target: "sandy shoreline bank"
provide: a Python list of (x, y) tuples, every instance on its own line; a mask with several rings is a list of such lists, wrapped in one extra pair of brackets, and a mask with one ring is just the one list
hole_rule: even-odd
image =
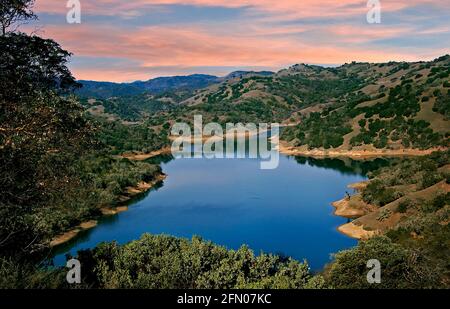
[(304, 156), (318, 158), (328, 158), (344, 157), (348, 158), (357, 159), (373, 158), (382, 157), (423, 156), (428, 155), (436, 151), (441, 151), (447, 149), (435, 148), (425, 150), (413, 149), (409, 149), (391, 150), (387, 149), (373, 150), (324, 150), (316, 149), (308, 150), (303, 147), (294, 147), (287, 144), (286, 142), (280, 141), (279, 149), (280, 153), (287, 155), (296, 156)]
[[(136, 186), (132, 187), (127, 187), (121, 196), (118, 197), (118, 202), (123, 203), (128, 202), (135, 197), (148, 191), (155, 186), (163, 181), (167, 177), (165, 174), (161, 174), (156, 176), (154, 180), (150, 182), (140, 181)], [(97, 220), (90, 220), (85, 222), (66, 232), (56, 236), (50, 241), (50, 247), (52, 248), (63, 244), (77, 237), (80, 232), (86, 231), (95, 227), (99, 224)], [(112, 216), (124, 212), (128, 210), (128, 206), (119, 206), (115, 207), (103, 207), (99, 209), (102, 216)]]
[(377, 231), (369, 231), (365, 230), (362, 226), (359, 226), (351, 222), (346, 224), (345, 224), (338, 227), (338, 231), (345, 235), (355, 239), (361, 240), (365, 240), (379, 234)]
[(334, 215), (346, 218), (351, 219), (357, 218), (362, 216), (366, 213), (362, 210), (358, 209), (352, 207), (349, 199), (345, 198), (343, 199), (332, 203), (332, 206), (335, 208)]
[[(409, 149), (391, 150), (387, 149), (357, 150), (328, 150), (316, 149), (308, 150), (305, 146), (299, 147), (290, 146), (286, 141), (280, 140), (278, 149), (281, 154), (292, 156), (302, 156), (316, 158), (337, 158), (342, 157), (354, 159), (368, 159), (382, 157), (397, 157), (420, 156), (430, 155), (432, 152), (448, 150), (445, 148), (433, 148), (425, 150), (413, 149)], [(159, 150), (148, 153), (129, 153), (123, 154), (117, 157), (126, 158), (131, 160), (142, 161), (159, 155), (172, 154), (171, 147), (166, 147)], [(222, 139), (214, 136), (203, 136), (200, 142), (213, 141), (218, 141)], [(183, 140), (182, 137), (171, 136), (169, 140), (173, 141), (179, 139)], [(192, 138), (186, 138), (185, 141), (189, 141), (193, 143), (199, 139)], [(246, 138), (250, 137), (248, 132), (244, 134), (237, 134), (237, 137), (245, 136)], [(226, 133), (223, 140), (230, 136)]]
[(171, 149), (170, 147), (166, 147), (159, 150), (153, 151), (149, 153), (126, 153), (118, 156), (118, 157), (136, 161), (143, 161), (160, 155), (171, 154)]
[[(370, 213), (374, 210), (372, 205), (367, 205), (361, 198), (358, 194), (350, 197), (346, 197), (340, 200), (331, 203), (334, 208), (335, 208), (334, 215), (342, 217), (349, 219), (356, 219), (364, 216)], [(377, 231), (371, 231), (365, 230), (363, 226), (356, 225), (352, 222), (349, 222), (338, 227), (337, 230), (343, 234), (349, 237), (357, 239), (367, 239), (377, 234)], [(357, 191), (360, 191), (368, 185), (368, 181), (364, 181), (356, 183), (350, 184), (347, 186)]]

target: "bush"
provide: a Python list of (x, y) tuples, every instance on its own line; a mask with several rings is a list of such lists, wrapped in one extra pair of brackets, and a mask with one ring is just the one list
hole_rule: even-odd
[(358, 122), (360, 127), (363, 128), (366, 126), (367, 122), (367, 120), (365, 119), (360, 119), (362, 120), (358, 120), (360, 121)]
[(397, 212), (400, 213), (406, 213), (408, 209), (409, 209), (411, 205), (411, 201), (409, 200), (405, 200), (400, 202), (397, 208)]
[(370, 182), (366, 188), (362, 192), (362, 197), (365, 202), (371, 204), (381, 207), (401, 197), (401, 193), (398, 192), (391, 188), (389, 188), (379, 180), (375, 180)]
[(379, 214), (377, 218), (377, 220), (381, 222), (387, 220), (392, 214), (392, 212), (388, 209), (382, 209), (382, 210)]
[(66, 271), (57, 269), (36, 268), (31, 262), (19, 261), (12, 258), (0, 257), (0, 289), (45, 289), (68, 288), (65, 278), (66, 274)]
[(95, 288), (115, 288), (194, 289), (198, 288), (215, 289), (254, 288), (263, 289), (276, 288), (293, 289), (310, 287), (318, 288), (324, 285), (323, 279), (319, 278), (312, 279), (308, 265), (291, 259), (273, 255), (262, 254), (257, 256), (245, 245), (238, 250), (229, 250), (198, 238), (194, 237), (191, 241), (167, 236), (155, 236), (146, 234), (139, 240), (120, 246), (115, 243), (105, 243), (92, 250), (83, 251), (79, 253), (79, 258), (84, 268), (85, 281)]
[(443, 176), (441, 174), (434, 172), (428, 171), (424, 173), (422, 177), (421, 186), (422, 189), (425, 189), (434, 185), (442, 180), (443, 180)]
[[(366, 241), (359, 242), (358, 246), (354, 248), (340, 252), (335, 255), (335, 261), (328, 272), (325, 276), (327, 285), (333, 288), (342, 289), (354, 289), (377, 288), (383, 289), (422, 288), (440, 286), (441, 284), (437, 278), (437, 274), (434, 273), (431, 268), (421, 257), (420, 253), (413, 252), (405, 248), (398, 244), (393, 243), (390, 239), (384, 236), (372, 238)], [(376, 259), (381, 262), (382, 274), (380, 284), (369, 284), (367, 280), (367, 274), (369, 270), (367, 267), (367, 262), (372, 259)]]
[(432, 200), (422, 205), (422, 211), (426, 213), (433, 213), (441, 209), (446, 205), (450, 205), (450, 193), (445, 193), (447, 194), (441, 194), (437, 196)]

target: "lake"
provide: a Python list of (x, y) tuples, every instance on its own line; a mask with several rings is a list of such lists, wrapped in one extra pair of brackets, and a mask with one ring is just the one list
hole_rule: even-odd
[(315, 159), (280, 155), (280, 163), (278, 168), (273, 170), (260, 170), (259, 159), (169, 159), (162, 163), (163, 172), (168, 176), (162, 186), (147, 193), (144, 197), (130, 205), (129, 210), (115, 216), (101, 219), (97, 227), (83, 233), (74, 240), (57, 248), (54, 259), (55, 265), (65, 265), (65, 253), (76, 255), (78, 250), (94, 247), (101, 242), (110, 241), (125, 243), (139, 238), (144, 233), (165, 234), (188, 238), (196, 235), (231, 249), (238, 249), (241, 245), (246, 244), (257, 253), (262, 252), (280, 254), (300, 260), (306, 259), (313, 270), (318, 270), (331, 261), (331, 254), (356, 245), (357, 241), (338, 232), (337, 227), (347, 222), (347, 219), (333, 215), (333, 208), (330, 203), (344, 197), (348, 184), (365, 180), (367, 172), (387, 162), (381, 159), (373, 161), (359, 161), (335, 159)]

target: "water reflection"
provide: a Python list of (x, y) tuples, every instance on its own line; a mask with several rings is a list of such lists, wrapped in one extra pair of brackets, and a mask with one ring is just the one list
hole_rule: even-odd
[[(291, 156), (289, 157), (294, 158), (297, 163), (301, 165), (307, 165), (315, 167), (334, 170), (339, 172), (344, 175), (353, 175), (366, 176), (370, 172), (389, 165), (395, 160), (399, 160), (394, 158), (381, 158), (367, 159), (355, 160), (348, 158), (316, 158), (300, 156)], [(175, 159), (171, 154), (164, 154), (146, 160), (145, 162), (152, 164), (166, 164)]]
[(303, 157), (297, 156), (295, 158), (296, 162), (302, 165), (309, 164), (307, 165), (311, 166), (328, 169), (332, 169), (337, 171), (345, 175), (355, 175), (366, 176), (368, 172), (373, 171), (379, 168), (384, 167), (389, 165), (392, 159), (382, 158), (359, 160), (353, 160), (349, 158), (319, 158)]

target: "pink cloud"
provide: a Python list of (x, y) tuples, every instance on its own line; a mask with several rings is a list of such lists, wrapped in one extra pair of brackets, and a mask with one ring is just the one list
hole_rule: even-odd
[[(145, 68), (150, 72), (155, 67), (177, 67), (224, 66), (236, 67), (249, 65), (279, 68), (291, 64), (300, 62), (313, 63), (341, 63), (359, 60), (376, 62), (394, 60), (417, 60), (417, 57), (404, 53), (384, 50), (358, 49), (354, 47), (338, 47), (331, 44), (319, 43), (313, 46), (302, 42), (296, 39), (282, 36), (277, 38), (257, 36), (244, 33), (236, 34), (217, 34), (199, 27), (185, 27), (181, 28), (156, 26), (140, 28), (132, 32), (118, 29), (112, 31), (108, 28), (91, 28), (85, 24), (77, 27), (68, 26), (62, 27), (48, 27), (47, 31), (53, 38), (62, 43), (63, 47), (74, 52), (76, 56), (108, 58), (124, 58), (139, 62), (141, 67), (140, 72), (130, 72), (129, 76), (118, 75), (125, 80), (136, 78), (148, 78)], [(79, 79), (98, 79), (102, 77), (111, 80), (110, 72), (96, 72), (92, 69), (74, 69), (75, 73)], [(347, 36), (350, 29), (343, 27), (334, 30), (337, 35)]]
[[(367, 9), (365, 0), (343, 0), (339, 1), (333, 0), (246, 0), (135, 0), (131, 1), (127, 0), (107, 0), (85, 1), (81, 0), (82, 8), (88, 13), (102, 15), (120, 15), (129, 12), (137, 13), (144, 8), (162, 5), (189, 5), (202, 7), (213, 7), (236, 8), (250, 7), (261, 12), (274, 13), (283, 13), (285, 18), (294, 17), (298, 18), (305, 17), (315, 17), (334, 16), (365, 13)], [(388, 1), (381, 1), (382, 9), (386, 11), (394, 11), (417, 5), (427, 5), (446, 9), (450, 9), (450, 3), (446, 0), (390, 0)], [(38, 12), (57, 13), (63, 13), (67, 11), (66, 5), (66, 1), (58, 1), (56, 4), (54, 0), (41, 0), (36, 2), (36, 9)]]
[[(165, 75), (163, 71), (155, 70), (162, 67), (180, 68), (180, 73), (190, 67), (246, 67), (251, 66), (272, 68), (276, 69), (299, 62), (333, 64), (355, 61), (380, 62), (394, 60), (403, 60), (412, 61), (435, 56), (449, 52), (444, 50), (431, 50), (421, 46), (407, 50), (384, 47), (381, 49), (369, 44), (376, 40), (407, 36), (417, 33), (414, 22), (393, 26), (381, 25), (358, 27), (352, 24), (356, 19), (364, 20), (367, 9), (365, 0), (170, 0), (81, 0), (83, 14), (117, 16), (124, 18), (133, 18), (143, 13), (146, 9), (165, 10), (161, 5), (176, 4), (206, 7), (246, 8), (244, 17), (238, 23), (225, 21), (217, 22), (145, 26), (125, 29), (115, 25), (98, 22), (94, 24), (83, 23), (79, 25), (53, 24), (46, 26), (44, 36), (53, 38), (78, 57), (117, 59), (124, 59), (139, 64), (133, 68), (125, 67), (99, 68), (91, 67), (73, 67), (76, 76), (81, 79), (112, 80), (146, 79), (152, 74)], [(393, 12), (419, 4), (437, 7), (443, 10), (450, 9), (450, 1), (446, 0), (381, 0), (382, 10)], [(66, 1), (38, 0), (36, 4), (37, 13), (50, 13), (63, 14), (67, 11)], [(339, 23), (303, 23), (299, 26), (282, 22), (308, 18), (339, 17)], [(429, 35), (449, 32), (445, 25), (439, 25), (431, 29), (423, 29), (420, 33)]]

